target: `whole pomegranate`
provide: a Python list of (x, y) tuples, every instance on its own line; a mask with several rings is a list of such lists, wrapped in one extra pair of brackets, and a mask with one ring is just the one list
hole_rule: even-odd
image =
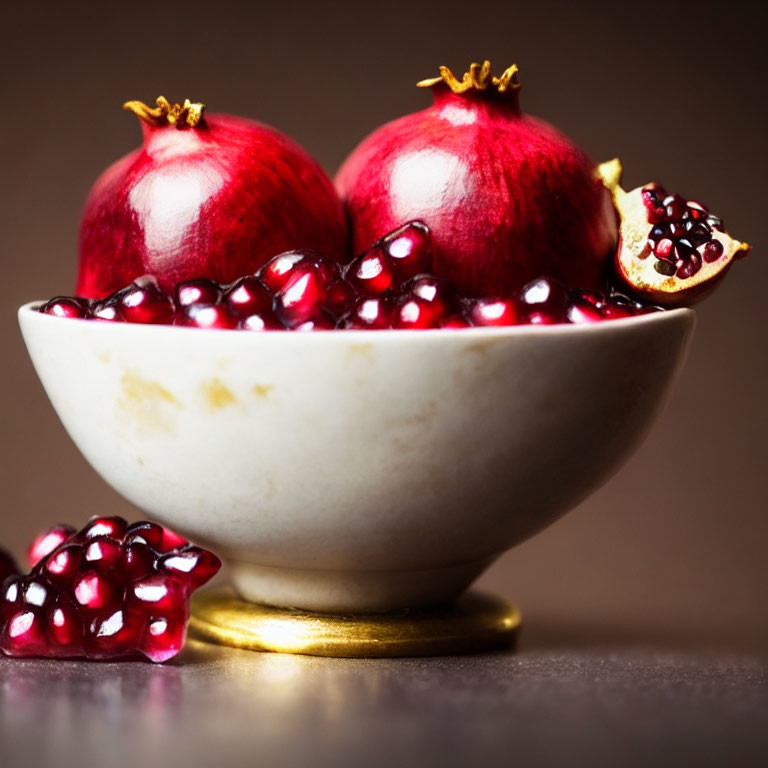
[(100, 299), (144, 274), (152, 273), (166, 291), (185, 279), (205, 278), (228, 283), (238, 276), (252, 272), (277, 253), (294, 248), (311, 248), (336, 261), (344, 257), (346, 242), (346, 224), (342, 205), (322, 168), (304, 149), (272, 127), (233, 116), (205, 114), (203, 104), (172, 104), (160, 96), (155, 109), (133, 100), (123, 106), (140, 117), (144, 136), (143, 146), (110, 166), (95, 183), (86, 202), (80, 230), (80, 255), (76, 294)]
[(585, 152), (546, 122), (521, 114), (518, 102), (517, 66), (510, 67), (499, 77), (492, 76), (489, 62), (473, 64), (459, 81), (447, 67), (440, 67), (440, 76), (417, 84), (434, 90), (434, 106), (388, 123), (363, 140), (341, 167), (335, 182), (347, 208), (356, 252), (408, 220), (421, 219), (430, 228), (435, 243), (435, 274), (453, 281), (466, 294), (477, 296), (505, 294), (546, 273), (572, 287), (600, 289), (617, 237), (616, 215), (610, 197), (596, 175), (595, 167)]

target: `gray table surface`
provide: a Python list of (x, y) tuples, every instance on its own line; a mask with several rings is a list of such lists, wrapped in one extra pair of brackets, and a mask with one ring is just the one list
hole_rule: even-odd
[(174, 663), (158, 666), (140, 662), (98, 663), (0, 659), (0, 767), (47, 766), (132, 766), (329, 766), (527, 766), (768, 766), (768, 663), (757, 658), (615, 645), (522, 643), (516, 652), (426, 659), (350, 660), (252, 653), (191, 642)]

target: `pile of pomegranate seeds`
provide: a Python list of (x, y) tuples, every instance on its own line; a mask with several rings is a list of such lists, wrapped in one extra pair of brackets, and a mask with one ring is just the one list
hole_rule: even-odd
[(654, 267), (661, 275), (690, 278), (701, 269), (702, 260), (711, 264), (724, 254), (724, 247), (720, 241), (712, 237), (712, 230), (725, 231), (722, 219), (710, 213), (706, 207), (694, 201), (687, 201), (678, 194), (668, 195), (664, 188), (656, 184), (650, 184), (643, 188), (642, 195), (650, 223), (654, 225), (649, 235), (648, 244), (656, 260)]
[(433, 250), (429, 231), (425, 224), (414, 220), (386, 236), (346, 265), (340, 265), (308, 250), (290, 251), (276, 256), (253, 275), (243, 276), (230, 285), (221, 285), (204, 278), (178, 283), (172, 296), (166, 295), (152, 276), (145, 276), (98, 302), (74, 297), (57, 297), (45, 303), (39, 311), (56, 316), (114, 322), (169, 324), (206, 329), (278, 330), (381, 329), (425, 329), (530, 324), (587, 323), (642, 314), (658, 309), (621, 296), (569, 290), (548, 277), (534, 280), (512, 297), (469, 298), (460, 296), (452, 282), (433, 274)]
[(79, 533), (69, 526), (57, 526), (36, 539), (28, 553), (30, 573), (25, 576), (19, 574), (12, 560), (0, 550), (0, 650), (9, 656), (108, 659), (142, 654), (154, 662), (163, 662), (176, 655), (185, 643), (190, 594), (216, 574), (222, 564), (215, 555), (190, 543), (158, 524), (146, 521), (130, 524), (121, 517), (93, 517)]

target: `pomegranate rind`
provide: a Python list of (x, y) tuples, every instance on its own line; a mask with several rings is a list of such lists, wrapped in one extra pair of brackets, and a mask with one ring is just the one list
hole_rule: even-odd
[(623, 168), (617, 158), (598, 165), (598, 175), (611, 193), (620, 220), (618, 245), (614, 262), (615, 272), (622, 283), (637, 297), (670, 308), (690, 305), (702, 299), (711, 292), (726, 273), (734, 261), (747, 255), (752, 246), (732, 237), (728, 233), (712, 229), (711, 237), (723, 246), (723, 253), (715, 262), (708, 262), (702, 259), (701, 268), (690, 278), (682, 278), (676, 275), (666, 276), (659, 273), (654, 267), (656, 260), (647, 239), (654, 225), (648, 219), (647, 209), (643, 199), (643, 191), (648, 185), (625, 192), (620, 183)]

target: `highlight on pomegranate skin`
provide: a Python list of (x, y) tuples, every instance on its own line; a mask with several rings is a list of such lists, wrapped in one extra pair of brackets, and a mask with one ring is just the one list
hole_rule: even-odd
[(615, 259), (615, 272), (619, 282), (639, 298), (669, 307), (689, 305), (704, 298), (724, 276), (734, 261), (749, 254), (750, 246), (733, 238), (726, 232), (723, 220), (702, 203), (684, 198), (678, 194), (669, 194), (665, 188), (654, 182), (627, 192), (620, 185), (622, 168), (618, 158), (600, 165), (599, 171), (608, 189), (612, 192), (621, 220), (619, 245)]
[(595, 165), (583, 150), (548, 123), (520, 112), (518, 72), (516, 65), (493, 77), (489, 61), (482, 64), (473, 63), (460, 80), (446, 67), (440, 67), (440, 75), (417, 84), (431, 89), (435, 103), (426, 109), (395, 120), (373, 131), (345, 160), (334, 181), (348, 213), (355, 252), (409, 220), (420, 219), (430, 228), (434, 244), (433, 273), (451, 280), (465, 296), (486, 297), (493, 293), (510, 294), (543, 274), (572, 287), (601, 290), (617, 240), (617, 223), (610, 197), (597, 176)]
[[(139, 117), (143, 133), (142, 146), (111, 165), (94, 184), (86, 202), (80, 226), (79, 259), (76, 294), (100, 300), (145, 274), (153, 274), (164, 291), (170, 292), (177, 283), (201, 277), (225, 283), (254, 271), (276, 253), (293, 248), (310, 248), (324, 253), (331, 260), (342, 261), (346, 254), (346, 222), (343, 208), (331, 181), (317, 162), (292, 139), (264, 124), (228, 115), (207, 113), (201, 103), (172, 104), (161, 96), (154, 108), (133, 100), (123, 106)], [(143, 300), (135, 295), (125, 308), (144, 312)], [(59, 304), (61, 314), (75, 310)]]
[[(513, 291), (474, 298), (462, 294), (454, 282), (435, 273), (433, 244), (429, 228), (419, 220), (398, 227), (343, 266), (308, 249), (291, 250), (273, 257), (255, 273), (241, 276), (229, 284), (220, 284), (208, 278), (196, 278), (178, 283), (167, 294), (153, 276), (144, 276), (100, 300), (56, 296), (38, 308), (44, 314), (92, 321), (143, 324), (171, 324), (189, 328), (259, 332), (279, 330), (301, 331), (373, 329), (427, 330), (440, 328), (455, 329), (486, 326), (541, 325), (594, 322), (644, 314), (659, 309), (653, 305), (636, 301), (614, 291), (573, 290), (550, 276), (540, 276)], [(61, 306), (78, 306), (78, 314), (63, 314)]]
[(70, 526), (58, 525), (38, 536), (28, 550), (30, 573), (21, 576), (10, 558), (0, 550), (0, 650), (8, 656), (29, 657), (109, 659), (141, 655), (155, 662), (163, 662), (178, 654), (185, 642), (191, 594), (217, 574), (221, 564), (216, 556), (149, 520), (130, 524), (122, 518), (96, 516), (79, 532)]

